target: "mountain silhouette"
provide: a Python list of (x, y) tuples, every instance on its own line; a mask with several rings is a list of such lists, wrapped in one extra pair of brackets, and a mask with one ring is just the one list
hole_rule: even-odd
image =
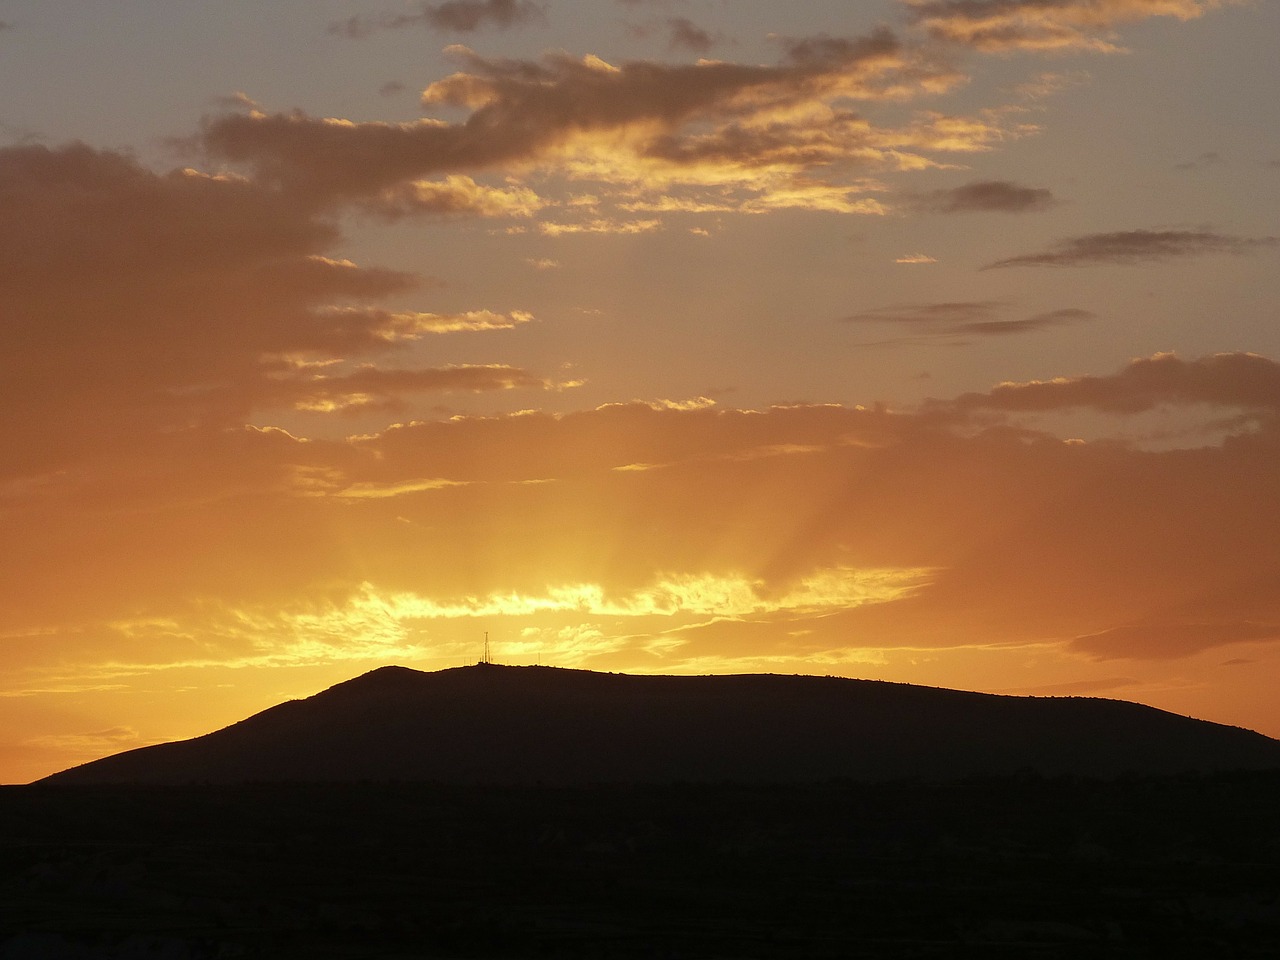
[(71, 768), (40, 781), (55, 784), (136, 784), (402, 781), (485, 784), (577, 784), (707, 782), (813, 782), (831, 780), (947, 779), (1022, 773), (1103, 777), (1280, 768), (1280, 742), (1250, 731), (1192, 719), (1130, 702), (1092, 698), (1048, 698), (1001, 696), (878, 681), (781, 675), (641, 676), (547, 667), (519, 667), (481, 664), (428, 673), (397, 666), (378, 669), (302, 700), (285, 702), (223, 729), (194, 739), (140, 748)]

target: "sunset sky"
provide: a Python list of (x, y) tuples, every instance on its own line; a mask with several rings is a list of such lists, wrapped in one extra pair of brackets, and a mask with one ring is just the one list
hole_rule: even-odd
[(0, 599), (0, 782), (21, 782), (134, 746), (197, 735), (387, 663), (430, 670), (476, 662), (488, 630), (495, 660), (625, 672), (832, 674), (1006, 693), (1118, 697), (1280, 736), (1280, 77), (1274, 68), (1280, 5), (1272, 0), (269, 0), (0, 0)]

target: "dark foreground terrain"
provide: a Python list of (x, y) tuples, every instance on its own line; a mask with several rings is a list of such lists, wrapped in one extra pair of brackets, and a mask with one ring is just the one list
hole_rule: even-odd
[(478, 788), (426, 785), (0, 787), (0, 958), (379, 958), (1108, 957), (1280, 957), (1280, 772), (1108, 780), (1027, 777), (929, 783)]
[(203, 737), (134, 749), (54, 774), (45, 782), (63, 785), (412, 781), (437, 783), (577, 786), (612, 783), (886, 781), (914, 778), (932, 781), (1033, 772), (1046, 776), (1104, 777), (1280, 769), (1280, 742), (1251, 731), (1184, 717), (1131, 702), (1077, 697), (1014, 697), (836, 677), (758, 675), (714, 676), (640, 676), (546, 667), (515, 667), (486, 664), (429, 672), (386, 666), (306, 698), (282, 703)]

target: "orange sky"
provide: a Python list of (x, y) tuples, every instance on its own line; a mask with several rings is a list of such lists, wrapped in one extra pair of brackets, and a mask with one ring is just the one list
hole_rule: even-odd
[(277, 5), (121, 4), (108, 11), (31, 0), (7, 5), (0, 21), (0, 81), (16, 95), (0, 116), (0, 523), (0, 782), (22, 782), (110, 752), (206, 731), (386, 663), (433, 669), (476, 661), (488, 630), (496, 660), (639, 672), (839, 674), (991, 691), (1114, 696), (1280, 735), (1274, 680), (1280, 659), (1280, 279), (1280, 115), (1270, 47), (1280, 23), (1275, 5), (1184, 0), (1030, 0), (768, 3), (453, 0), (450, 4), (281, 0)]

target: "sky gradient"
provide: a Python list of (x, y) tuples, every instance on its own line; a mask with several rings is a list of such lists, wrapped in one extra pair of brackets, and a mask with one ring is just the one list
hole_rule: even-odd
[(1280, 96), (1273, 61), (1280, 6), (1268, 0), (812, 0), (784, 5), (754, 0), (166, 1), (16, 0), (0, 9), (0, 396), (0, 782), (22, 782), (110, 752), (199, 734), (388, 662), (429, 670), (477, 661), (488, 630), (495, 660), (634, 672), (834, 674), (1008, 693), (1118, 697), (1280, 736), (1280, 324)]

